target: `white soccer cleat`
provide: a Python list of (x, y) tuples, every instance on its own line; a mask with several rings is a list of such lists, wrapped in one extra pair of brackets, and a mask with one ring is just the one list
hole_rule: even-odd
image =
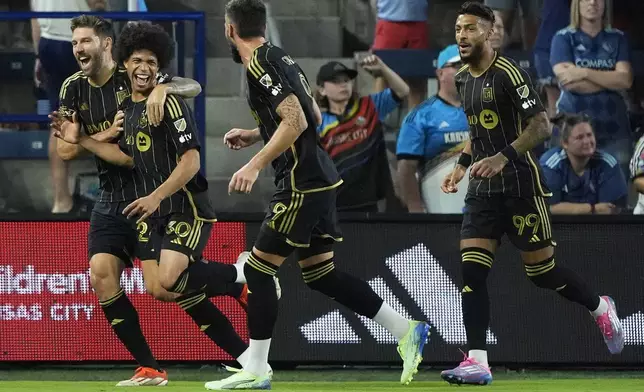
[[(243, 371), (243, 369), (237, 368), (230, 366), (224, 366), (224, 369), (229, 372), (234, 373), (239, 373)], [(268, 366), (268, 373), (267, 373), (270, 380), (272, 380), (273, 374), (273, 370), (269, 364)]]
[(242, 370), (222, 380), (209, 382), (205, 383), (205, 388), (209, 390), (271, 390), (271, 382), (268, 373), (262, 376), (257, 376), (251, 373)]
[(123, 380), (116, 384), (117, 387), (128, 387), (151, 386), (165, 386), (168, 384), (167, 371), (158, 371), (158, 370), (146, 367), (137, 368), (133, 377), (127, 380)]

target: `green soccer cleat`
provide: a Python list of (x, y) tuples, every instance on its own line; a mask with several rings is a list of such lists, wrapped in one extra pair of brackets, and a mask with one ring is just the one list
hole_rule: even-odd
[(271, 390), (271, 382), (268, 373), (262, 376), (257, 376), (251, 373), (244, 371), (234, 373), (234, 374), (222, 380), (207, 382), (204, 387), (209, 390)]
[(422, 354), (425, 343), (428, 341), (429, 331), (429, 326), (426, 322), (418, 321), (409, 321), (409, 330), (405, 336), (399, 341), (397, 350), (403, 361), (403, 369), (400, 380), (401, 384), (406, 385), (412, 381), (413, 377), (418, 371), (418, 367), (423, 358)]

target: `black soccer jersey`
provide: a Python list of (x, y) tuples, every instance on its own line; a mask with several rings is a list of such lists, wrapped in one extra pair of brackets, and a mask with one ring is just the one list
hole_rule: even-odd
[[(134, 176), (134, 189), (139, 196), (147, 196), (168, 179), (183, 154), (192, 149), (200, 149), (197, 131), (192, 112), (182, 97), (168, 94), (164, 109), (164, 119), (158, 127), (150, 126), (147, 119), (146, 101), (134, 102), (129, 97), (123, 104), (125, 116), (123, 137), (119, 139), (119, 147), (134, 159), (134, 169), (138, 175)], [(208, 187), (207, 181), (201, 173), (197, 173), (186, 185), (183, 189), (162, 201), (158, 210), (151, 216), (160, 217), (175, 213), (191, 214), (198, 220), (213, 220), (215, 216), (207, 193)]]
[(298, 98), (306, 117), (308, 127), (290, 148), (273, 161), (272, 165), (276, 173), (275, 182), (278, 191), (289, 190), (300, 192), (312, 192), (335, 188), (342, 182), (332, 160), (321, 147), (316, 129), (317, 124), (313, 106), (313, 99), (308, 81), (298, 64), (280, 48), (267, 42), (254, 51), (247, 74), (248, 86), (248, 102), (254, 117), (258, 124), (262, 138), (266, 144), (276, 131), (281, 120), (276, 110), (280, 103), (292, 93)]
[[(67, 78), (60, 89), (60, 112), (66, 112), (73, 111), (77, 113), (77, 118), (86, 134), (91, 135), (106, 130), (111, 126), (119, 107), (131, 94), (130, 82), (126, 70), (120, 67), (115, 67), (113, 74), (107, 82), (101, 86), (95, 85), (80, 71)], [(99, 177), (101, 192), (99, 202), (113, 202), (133, 200), (139, 197), (136, 193), (133, 186), (133, 170), (113, 165), (95, 156), (96, 165)], [(163, 82), (171, 78), (166, 75), (159, 75), (157, 78), (158, 82)]]
[[(497, 54), (492, 64), (481, 76), (474, 77), (470, 74), (468, 66), (463, 67), (455, 76), (456, 87), (460, 95), (470, 128), (470, 137), (474, 162), (496, 154), (502, 150), (519, 136), (526, 124), (527, 119), (545, 110), (538, 95), (535, 91), (529, 74), (510, 59)], [(480, 196), (499, 194), (519, 197), (546, 196), (551, 195), (537, 161), (532, 153), (528, 152), (517, 160), (509, 162), (500, 173), (489, 179), (480, 177), (470, 178), (468, 192)]]

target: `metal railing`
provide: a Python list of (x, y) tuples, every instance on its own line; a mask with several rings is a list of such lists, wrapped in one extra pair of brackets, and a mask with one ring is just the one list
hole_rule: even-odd
[[(206, 124), (205, 87), (207, 82), (206, 71), (206, 18), (203, 12), (160, 13), (152, 12), (88, 12), (84, 13), (76, 12), (9, 12), (0, 14), (0, 22), (4, 22), (20, 20), (28, 20), (36, 18), (47, 18), (70, 19), (82, 14), (100, 16), (110, 20), (123, 21), (143, 20), (150, 21), (180, 21), (176, 28), (177, 36), (183, 35), (184, 28), (183, 23), (187, 21), (194, 22), (194, 42), (195, 46), (193, 68), (193, 77), (203, 88), (204, 92), (195, 98), (194, 113), (200, 139), (205, 144)], [(9, 115), (0, 114), (0, 123), (45, 123), (49, 121), (46, 115), (29, 114)], [(183, 50), (179, 50), (177, 61), (179, 75), (183, 75), (184, 67)], [(201, 169), (205, 176), (206, 160), (206, 148), (201, 151)], [(182, 48), (183, 44), (177, 46)]]

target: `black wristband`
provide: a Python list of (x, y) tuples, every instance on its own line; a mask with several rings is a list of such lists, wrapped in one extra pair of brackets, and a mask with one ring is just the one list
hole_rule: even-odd
[(457, 163), (458, 164), (466, 168), (467, 168), (471, 165), (472, 161), (472, 157), (471, 155), (464, 152), (459, 156)]
[(501, 154), (505, 156), (509, 161), (513, 161), (518, 159), (519, 158), (519, 154), (518, 153), (512, 145), (507, 145), (501, 152)]

